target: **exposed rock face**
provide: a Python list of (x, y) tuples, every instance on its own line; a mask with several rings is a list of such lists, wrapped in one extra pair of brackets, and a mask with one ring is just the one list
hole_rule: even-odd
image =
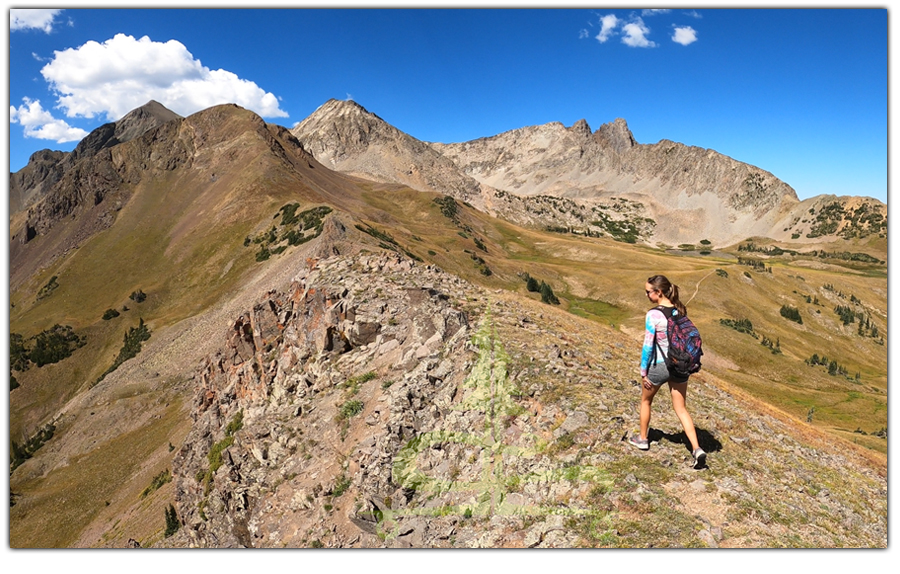
[(47, 150), (42, 150), (32, 155), (26, 167), (10, 176), (10, 214), (15, 213), (31, 206), (49, 194), (50, 190), (62, 179), (64, 174), (73, 168), (79, 161), (118, 144), (137, 138), (150, 130), (170, 121), (182, 117), (153, 100), (130, 112), (117, 121), (103, 125), (95, 129), (82, 140), (71, 153)]
[[(548, 195), (572, 200), (590, 211), (621, 199), (641, 205), (632, 218), (621, 219), (631, 225), (637, 225), (648, 219), (653, 220), (652, 235), (654, 241), (672, 244), (695, 243), (704, 238), (721, 245), (750, 235), (768, 235), (777, 218), (798, 202), (794, 190), (768, 173), (712, 151), (666, 141), (649, 145), (637, 144), (624, 119), (620, 118), (589, 135), (584, 122), (567, 128), (557, 123), (518, 129), (491, 137), (459, 144), (434, 145), (437, 149), (450, 158), (466, 173), (487, 185), (522, 196)], [(568, 224), (576, 229), (596, 231), (603, 226), (591, 226), (590, 218)], [(609, 209), (600, 209), (609, 217)], [(642, 238), (649, 239), (650, 235), (643, 233)]]
[(430, 146), (400, 131), (353, 101), (343, 101), (331, 99), (290, 131), (319, 162), (332, 169), (378, 181), (402, 183), (415, 189), (438, 191), (481, 207), (484, 203), (482, 196), (485, 192), (475, 180), (460, 172), (454, 164), (434, 151)]
[[(471, 328), (466, 314), (448, 303), (450, 296), (464, 296), (464, 282), (430, 267), (422, 267), (396, 256), (368, 256), (352, 260), (338, 258), (312, 263), (312, 270), (301, 273), (287, 293), (271, 292), (229, 327), (225, 350), (205, 360), (195, 378), (197, 389), (193, 412), (194, 427), (174, 463), (178, 501), (189, 544), (203, 546), (270, 546), (278, 534), (279, 520), (273, 513), (311, 509), (314, 498), (334, 493), (352, 465), (354, 490), (367, 500), (382, 501), (393, 494), (399, 504), (404, 494), (391, 484), (390, 460), (406, 440), (438, 426), (464, 375), (466, 348)], [(226, 427), (240, 411), (243, 425), (232, 445), (222, 452), (221, 468), (209, 479), (202, 475), (211, 466), (208, 454), (215, 443), (228, 438)], [(379, 545), (369, 505), (350, 513), (367, 530), (367, 546)], [(290, 539), (297, 546), (319, 522), (314, 513), (305, 513)], [(333, 459), (331, 451), (357, 448), (362, 437), (366, 446), (343, 465)], [(291, 480), (287, 501), (282, 501), (276, 483)], [(372, 373), (382, 384), (369, 383), (365, 373)], [(355, 400), (359, 400), (359, 412), (351, 412)]]
[(606, 140), (615, 151), (621, 155), (633, 147), (638, 145), (629, 129), (625, 120), (621, 118), (617, 118), (614, 122), (602, 125), (597, 131), (596, 138), (599, 140)]
[[(420, 190), (437, 191), (464, 200), (489, 213), (519, 224), (583, 234), (674, 245), (710, 240), (714, 245), (727, 245), (753, 235), (804, 240), (810, 226), (802, 226), (803, 210), (793, 189), (770, 173), (710, 150), (664, 140), (654, 144), (639, 144), (621, 117), (593, 131), (584, 119), (567, 128), (558, 122), (521, 128), (464, 143), (424, 143), (394, 128), (355, 103), (330, 100), (291, 131), (317, 159), (333, 169), (376, 180), (401, 183)], [(877, 202), (870, 201), (869, 211), (882, 211)]]
[(9, 204), (10, 214), (13, 214), (32, 204), (36, 199), (45, 195), (50, 188), (59, 181), (64, 171), (62, 160), (69, 154), (65, 152), (46, 149), (32, 154), (26, 167), (10, 175), (10, 187)]

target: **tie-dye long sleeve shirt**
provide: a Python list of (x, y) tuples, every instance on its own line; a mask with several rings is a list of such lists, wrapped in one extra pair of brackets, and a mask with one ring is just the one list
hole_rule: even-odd
[[(657, 308), (653, 308), (647, 312), (645, 320), (645, 334), (642, 349), (640, 371), (642, 377), (647, 375), (649, 367), (653, 364), (665, 361), (665, 356), (668, 350), (667, 327), (667, 319), (663, 312)], [(657, 352), (656, 362), (652, 359), (654, 338), (656, 338), (657, 344)]]

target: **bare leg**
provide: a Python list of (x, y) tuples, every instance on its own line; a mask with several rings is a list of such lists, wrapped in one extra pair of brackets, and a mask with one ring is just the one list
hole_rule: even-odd
[(648, 389), (642, 384), (641, 388), (642, 392), (640, 408), (640, 438), (644, 439), (648, 439), (649, 424), (651, 416), (651, 408), (653, 400), (660, 387), (657, 385), (653, 385), (651, 389)]
[(670, 381), (669, 383), (674, 410), (682, 425), (686, 435), (690, 442), (692, 451), (696, 450), (699, 446), (695, 427), (691, 416), (686, 409), (686, 404), (687, 382), (681, 383), (675, 383)]

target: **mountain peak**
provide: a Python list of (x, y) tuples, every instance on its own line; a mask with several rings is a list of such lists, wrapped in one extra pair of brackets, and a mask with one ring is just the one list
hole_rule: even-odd
[(150, 100), (149, 102), (129, 112), (115, 122), (102, 125), (91, 132), (78, 144), (73, 152), (75, 158), (93, 154), (100, 150), (137, 138), (146, 132), (167, 122), (182, 117), (154, 100)]
[(323, 145), (327, 148), (339, 142), (341, 150), (345, 153), (350, 150), (357, 152), (367, 149), (371, 142), (398, 138), (402, 133), (376, 115), (368, 111), (364, 107), (352, 100), (344, 100), (330, 99), (318, 108), (313, 113), (290, 130), (292, 134), (307, 145), (316, 146), (315, 140), (337, 138), (332, 144)]
[(324, 118), (335, 117), (352, 117), (369, 116), (378, 120), (383, 121), (377, 115), (370, 112), (364, 107), (353, 100), (346, 100), (330, 99), (316, 109), (310, 117)]
[(613, 122), (602, 125), (597, 131), (595, 135), (599, 140), (608, 142), (617, 153), (623, 153), (638, 144), (627, 125), (627, 122), (622, 118), (616, 118)]
[(119, 143), (124, 142), (138, 137), (150, 129), (167, 122), (182, 117), (154, 100), (150, 101), (128, 113), (116, 122), (115, 136)]
[(590, 127), (586, 119), (580, 119), (571, 126), (570, 131), (586, 135), (590, 135), (591, 131)]

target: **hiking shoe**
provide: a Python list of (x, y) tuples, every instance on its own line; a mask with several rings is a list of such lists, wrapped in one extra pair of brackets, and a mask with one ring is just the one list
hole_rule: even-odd
[(707, 454), (700, 448), (698, 448), (691, 453), (694, 459), (694, 463), (693, 468), (701, 468), (705, 466), (706, 458)]
[(641, 439), (638, 434), (633, 434), (629, 437), (628, 441), (630, 444), (641, 450), (649, 450), (649, 439)]

